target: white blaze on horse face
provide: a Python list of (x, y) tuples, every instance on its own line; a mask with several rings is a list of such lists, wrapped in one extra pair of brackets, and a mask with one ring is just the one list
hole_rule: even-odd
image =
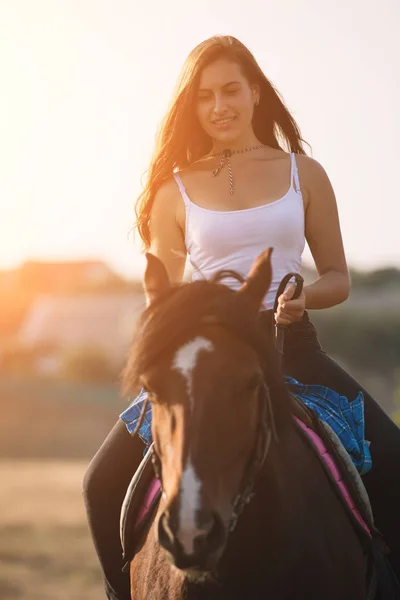
[[(193, 553), (194, 547), (194, 541), (197, 535), (203, 533), (198, 527), (196, 521), (196, 515), (200, 507), (200, 496), (201, 482), (198, 478), (191, 462), (190, 451), (189, 448), (187, 463), (181, 480), (179, 524), (176, 536), (182, 544), (185, 553), (189, 555)], [(214, 350), (214, 346), (208, 338), (198, 337), (183, 346), (177, 351), (172, 364), (172, 368), (180, 372), (185, 379), (191, 408), (193, 410), (194, 403), (193, 392), (193, 375), (197, 362), (198, 356), (201, 351), (206, 351), (210, 352)]]
[(214, 347), (211, 341), (206, 338), (200, 337), (196, 337), (196, 338), (187, 343), (178, 350), (172, 362), (172, 368), (180, 372), (186, 381), (190, 404), (193, 409), (193, 379), (192, 375), (196, 365), (199, 353), (202, 351), (213, 351)]
[(185, 470), (182, 477), (181, 486), (180, 502), (179, 525), (176, 536), (181, 543), (185, 553), (190, 556), (194, 550), (194, 541), (197, 535), (203, 532), (197, 527), (196, 520), (196, 514), (200, 507), (200, 497), (201, 481), (199, 481), (189, 456)]

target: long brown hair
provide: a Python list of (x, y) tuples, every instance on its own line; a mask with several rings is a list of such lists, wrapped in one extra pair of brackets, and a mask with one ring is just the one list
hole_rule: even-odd
[(155, 148), (148, 172), (147, 182), (136, 203), (137, 228), (147, 250), (151, 242), (149, 223), (154, 196), (164, 181), (170, 177), (174, 170), (181, 170), (201, 158), (211, 150), (212, 140), (204, 131), (198, 122), (194, 108), (196, 90), (202, 69), (219, 58), (225, 58), (238, 64), (250, 85), (257, 84), (260, 89), (260, 103), (255, 107), (252, 125), (255, 134), (262, 143), (276, 149), (282, 149), (300, 154), (305, 154), (300, 130), (278, 92), (262, 71), (251, 52), (238, 40), (231, 36), (214, 36), (202, 42), (191, 51), (182, 69), (169, 110), (164, 118), (157, 136)]

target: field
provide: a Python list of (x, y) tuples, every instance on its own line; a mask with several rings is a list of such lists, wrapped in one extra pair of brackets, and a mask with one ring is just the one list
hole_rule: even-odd
[(95, 555), (86, 525), (83, 503), (81, 495), (81, 482), (88, 461), (45, 461), (1, 460), (0, 468), (0, 600), (99, 600), (105, 597)]
[(90, 459), (99, 447), (126, 404), (120, 400), (117, 387), (60, 382), (45, 379), (2, 377), (0, 381), (0, 404), (2, 411), (0, 422), (0, 600), (101, 600), (105, 598), (97, 561), (88, 530), (81, 491), (82, 479)]

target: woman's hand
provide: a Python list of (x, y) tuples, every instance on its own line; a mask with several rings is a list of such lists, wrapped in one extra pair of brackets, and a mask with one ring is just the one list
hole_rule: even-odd
[(305, 309), (306, 298), (304, 289), (296, 300), (291, 300), (297, 286), (293, 283), (287, 287), (285, 291), (278, 299), (278, 306), (277, 311), (275, 314), (275, 319), (278, 324), (286, 326), (301, 319), (304, 313)]

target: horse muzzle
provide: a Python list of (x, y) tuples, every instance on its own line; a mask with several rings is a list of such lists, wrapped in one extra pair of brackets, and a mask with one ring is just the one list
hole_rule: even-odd
[(220, 516), (216, 511), (202, 509), (197, 511), (195, 523), (181, 524), (176, 511), (166, 510), (160, 515), (158, 523), (158, 541), (167, 553), (169, 559), (175, 567), (183, 571), (191, 578), (202, 578), (204, 573), (213, 571), (225, 548), (227, 537), (227, 531)]

